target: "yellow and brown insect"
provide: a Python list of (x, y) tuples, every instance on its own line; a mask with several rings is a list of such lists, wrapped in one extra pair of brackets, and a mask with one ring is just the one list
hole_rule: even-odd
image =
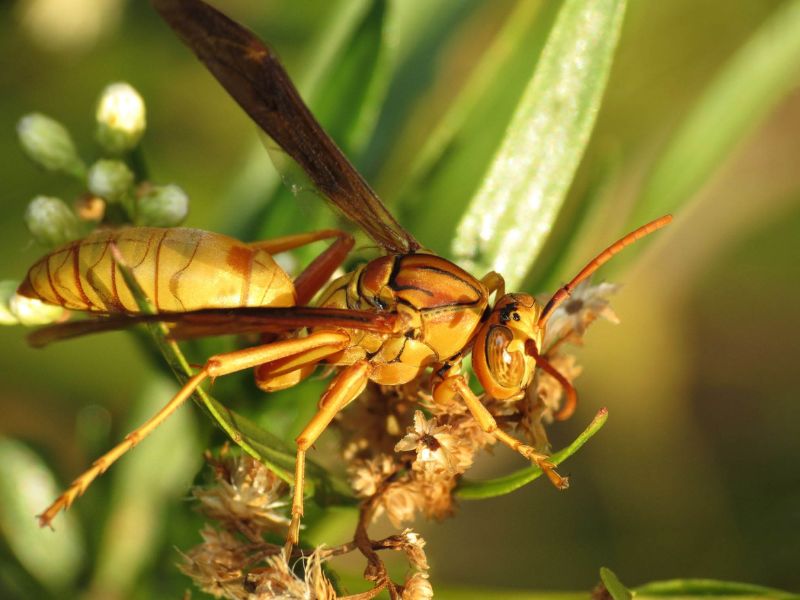
[[(352, 245), (352, 238), (340, 232), (330, 231), (250, 244), (198, 230), (127, 229), (120, 232), (100, 232), (48, 255), (33, 267), (20, 292), (72, 308), (105, 314), (136, 313), (130, 292), (119, 284), (109, 247), (118, 248), (124, 262), (131, 266), (160, 314), (110, 318), (98, 325), (67, 324), (50, 328), (38, 335), (44, 341), (145, 320), (170, 321), (178, 336), (249, 331), (273, 331), (291, 334), (253, 347), (211, 357), (156, 416), (95, 463), (40, 518), (44, 525), (86, 489), (93, 479), (175, 410), (207, 379), (255, 367), (257, 385), (268, 392), (297, 384), (321, 363), (339, 369), (319, 403), (318, 411), (298, 437), (292, 516), (287, 545), (296, 544), (302, 515), (305, 454), (336, 414), (361, 394), (369, 380), (384, 385), (400, 385), (417, 379), (429, 368), (437, 373), (431, 392), (436, 402), (461, 398), (484, 430), (541, 467), (558, 488), (568, 485), (545, 455), (502, 431), (460, 371), (461, 360), (471, 352), (474, 371), (487, 397), (511, 401), (521, 398), (539, 366), (562, 382), (569, 399), (556, 417), (567, 418), (574, 409), (576, 395), (570, 384), (539, 354), (548, 318), (573, 289), (628, 244), (669, 223), (666, 215), (632, 232), (603, 251), (542, 307), (527, 293), (506, 294), (502, 275), (492, 272), (478, 279), (448, 260), (426, 251), (393, 217), (312, 116), (272, 51), (250, 32), (200, 0), (152, 0), (157, 10), (251, 117), (305, 171), (324, 196), (379, 244), (386, 254), (331, 282), (312, 307), (302, 306), (322, 287)], [(292, 283), (272, 260), (269, 254), (328, 236), (337, 240)]]

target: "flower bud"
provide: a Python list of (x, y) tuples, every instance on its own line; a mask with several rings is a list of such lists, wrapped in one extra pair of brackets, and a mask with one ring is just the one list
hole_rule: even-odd
[(133, 87), (126, 83), (119, 82), (109, 85), (103, 91), (97, 106), (96, 115), (97, 124), (96, 137), (97, 141), (108, 151), (115, 154), (121, 154), (132, 150), (139, 142), (144, 132), (146, 125), (145, 107), (143, 99)]
[(24, 150), (33, 161), (48, 170), (66, 173), (79, 178), (83, 177), (85, 173), (85, 165), (78, 155), (75, 146), (69, 133), (63, 125), (57, 121), (39, 113), (32, 113), (23, 117), (17, 124), (17, 131), (20, 142)]
[(92, 193), (105, 199), (109, 202), (118, 202), (123, 199), (134, 184), (134, 174), (123, 161), (111, 159), (100, 159), (90, 167), (87, 178), (87, 186)]
[(15, 293), (9, 300), (9, 306), (10, 312), (16, 319), (18, 323), (26, 326), (43, 325), (57, 322), (63, 320), (68, 313), (63, 307), (47, 304), (37, 299), (27, 297)]
[(16, 290), (18, 286), (18, 282), (9, 280), (0, 281), (0, 325), (13, 325), (18, 324), (18, 321), (11, 311), (10, 304), (11, 298), (16, 294)]
[(81, 236), (81, 230), (77, 217), (63, 201), (57, 198), (44, 196), (37, 196), (29, 203), (24, 216), (25, 222), (31, 234), (37, 242), (47, 246), (57, 246)]
[(187, 216), (189, 199), (185, 192), (177, 185), (172, 184), (164, 186), (149, 186), (140, 192), (136, 212), (136, 225), (168, 227), (179, 225)]

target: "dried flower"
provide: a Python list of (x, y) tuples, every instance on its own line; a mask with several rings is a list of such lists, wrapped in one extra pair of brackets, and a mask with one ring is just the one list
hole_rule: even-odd
[(247, 598), (247, 594), (235, 594), (242, 586), (243, 575), (242, 568), (246, 561), (247, 553), (246, 549), (236, 537), (225, 531), (219, 531), (206, 524), (201, 533), (204, 542), (183, 555), (184, 562), (178, 565), (182, 572), (192, 578), (197, 586), (202, 590), (216, 597), (238, 598)]
[(250, 571), (244, 581), (244, 590), (248, 593), (247, 600), (334, 600), (336, 596), (335, 591), (322, 571), (318, 550), (308, 560), (306, 567), (306, 580), (301, 579), (293, 573), (282, 553), (270, 557), (265, 560), (267, 566)]
[(397, 470), (392, 457), (385, 454), (381, 454), (371, 459), (357, 459), (352, 462), (348, 469), (350, 476), (350, 483), (357, 496), (364, 498), (372, 496), (376, 493), (382, 484)]
[(407, 557), (411, 566), (422, 571), (427, 571), (429, 567), (424, 549), (426, 542), (419, 534), (410, 529), (405, 529), (401, 535), (403, 541), (401, 546)]
[(543, 346), (547, 348), (562, 339), (568, 339), (574, 343), (580, 343), (587, 327), (600, 316), (615, 324), (620, 323), (618, 318), (610, 306), (608, 298), (619, 290), (619, 285), (605, 282), (593, 286), (589, 280), (585, 280), (576, 286), (569, 298), (556, 308), (549, 320)]
[(422, 500), (419, 506), (420, 509), (426, 517), (441, 520), (452, 516), (454, 512), (453, 490), (456, 484), (456, 480), (455, 476), (445, 477), (435, 477), (428, 472), (425, 477), (419, 482)]
[(401, 452), (413, 450), (417, 452), (417, 458), (414, 464), (415, 469), (429, 470), (434, 472), (443, 471), (450, 473), (455, 473), (458, 466), (454, 454), (459, 444), (457, 437), (453, 436), (449, 425), (439, 426), (435, 417), (428, 421), (420, 410), (414, 413), (414, 425), (412, 430), (395, 445), (395, 451)]
[(289, 525), (289, 520), (284, 513), (287, 502), (283, 498), (287, 492), (286, 486), (275, 474), (261, 463), (246, 455), (223, 459), (218, 462), (216, 485), (208, 488), (198, 488), (193, 491), (194, 496), (200, 500), (202, 511), (208, 516), (223, 523), (234, 524), (236, 529), (252, 530), (254, 535), (266, 531), (282, 531)]
[(406, 579), (402, 595), (402, 600), (429, 600), (433, 598), (433, 590), (426, 573), (419, 572), (415, 572)]
[(404, 523), (413, 522), (416, 511), (425, 501), (421, 488), (415, 481), (406, 480), (389, 484), (382, 492), (372, 519), (377, 519), (385, 511), (391, 523), (396, 527), (400, 527)]

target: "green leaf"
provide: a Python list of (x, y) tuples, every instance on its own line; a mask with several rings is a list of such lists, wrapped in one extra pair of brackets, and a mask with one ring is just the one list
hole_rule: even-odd
[(11, 550), (23, 566), (44, 586), (54, 592), (68, 590), (75, 581), (84, 560), (85, 551), (74, 514), (66, 513), (58, 517), (55, 522), (56, 531), (39, 527), (35, 515), (56, 498), (60, 491), (53, 475), (40, 458), (26, 446), (14, 440), (0, 437), (0, 529)]
[[(504, 495), (516, 490), (541, 476), (543, 472), (538, 466), (530, 466), (505, 476), (489, 480), (479, 481), (463, 479), (456, 490), (458, 497), (465, 499), (484, 499)], [(607, 408), (599, 411), (587, 427), (570, 445), (555, 453), (551, 457), (552, 462), (557, 466), (578, 451), (606, 422), (608, 415)]]
[(601, 567), (600, 572), (601, 581), (614, 600), (631, 600), (633, 597), (633, 593), (624, 586), (616, 575), (609, 569), (605, 567)]
[(635, 589), (634, 593), (637, 598), (644, 597), (681, 597), (706, 596), (744, 597), (764, 599), (797, 600), (800, 595), (784, 591), (752, 584), (705, 579), (678, 579), (666, 581), (651, 582)]
[(601, 101), (621, 27), (625, 4), (624, 0), (585, 0), (564, 3), (535, 70), (481, 188), (473, 199), (459, 226), (453, 245), (454, 255), (463, 261), (468, 271), (481, 273), (493, 269), (503, 274), (510, 289), (517, 287), (539, 253), (558, 214), (589, 139)]
[[(558, 12), (559, 3), (522, 2), (518, 4), (505, 18), (504, 24), (472, 69), (468, 78), (429, 133), (409, 123), (410, 139), (395, 141), (394, 160), (388, 164), (380, 186), (399, 196), (398, 213), (402, 221), (411, 227), (420, 240), (434, 250), (446, 255), (450, 252), (449, 244), (459, 219), (471, 198), (482, 183), (484, 172), (501, 143), (515, 108), (524, 92)], [(415, 157), (409, 166), (409, 155)]]
[(797, 85), (800, 68), (800, 1), (793, 0), (778, 7), (770, 18), (766, 20), (721, 70), (680, 125), (656, 164), (644, 187), (644, 193), (630, 222), (639, 224), (648, 218), (675, 210), (702, 186), (742, 139), (758, 125), (779, 100)]
[[(91, 585), (95, 597), (127, 597), (135, 584), (140, 580), (161, 540), (164, 524), (166, 503), (185, 495), (199, 466), (201, 452), (189, 413), (185, 408), (178, 411), (122, 462), (112, 473), (113, 483), (110, 515), (102, 530), (102, 538), (97, 556), (98, 562)], [(165, 376), (152, 379), (139, 394), (130, 418), (132, 427), (154, 414), (176, 391), (175, 383)]]

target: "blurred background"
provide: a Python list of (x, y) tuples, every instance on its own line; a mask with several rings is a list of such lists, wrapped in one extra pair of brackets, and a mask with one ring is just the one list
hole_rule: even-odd
[[(626, 230), (669, 209), (676, 222), (602, 272), (602, 277), (625, 285), (612, 303), (622, 324), (597, 323), (581, 351), (580, 406), (571, 421), (549, 428), (554, 448), (568, 444), (603, 405), (610, 409), (609, 423), (562, 469), (572, 477), (572, 488), (561, 494), (541, 480), (500, 499), (461, 502), (458, 515), (442, 523), (416, 523), (427, 540), (434, 589), (493, 588), (588, 590), (596, 583), (599, 566), (609, 566), (628, 584), (680, 577), (719, 577), (800, 591), (800, 402), (796, 373), (800, 294), (800, 51), (777, 57), (755, 73), (742, 68), (742, 51), (758, 35), (769, 58), (769, 19), (797, 19), (797, 3), (775, 0), (654, 1), (630, 0), (597, 125), (549, 244), (526, 280), (524, 292), (552, 292), (595, 253)], [(274, 46), (314, 110), (400, 219), (422, 242), (446, 256), (462, 211), (479, 184), (526, 80), (513, 78), (514, 68), (529, 74), (559, 4), (464, 0), (425, 2), (315, 2), (227, 1), (224, 8)], [(0, 451), (29, 467), (30, 481), (3, 475), (0, 509), (0, 593), (1, 597), (178, 597), (191, 583), (177, 571), (178, 552), (197, 543), (202, 522), (185, 500), (205, 447), (222, 439), (192, 406), (98, 482), (53, 533), (9, 535), (19, 521), (34, 518), (13, 499), (23, 485), (37, 512), (50, 501), (49, 469), (61, 487), (171, 394), (171, 384), (130, 334), (111, 334), (35, 350), (27, 346), (23, 327), (0, 328)], [(26, 204), (37, 193), (72, 199), (83, 190), (77, 183), (39, 170), (18, 149), (14, 125), (23, 114), (38, 110), (65, 123), (88, 162), (99, 152), (92, 139), (96, 98), (105, 84), (124, 79), (138, 89), (147, 103), (149, 127), (142, 146), (153, 180), (180, 184), (192, 197), (188, 225), (251, 238), (308, 230), (331, 222), (331, 211), (315, 197), (265, 203), (279, 183), (253, 125), (144, 3), (119, 0), (22, 0), (0, 3), (0, 241), (0, 279), (19, 279), (43, 250), (32, 242), (21, 220)], [(289, 438), (308, 413), (320, 382), (310, 382), (299, 410), (293, 396), (263, 398), (245, 376), (217, 384), (214, 395)], [(518, 61), (492, 80), (432, 169), (411, 179), (419, 151), (471, 84), (476, 67)], [(716, 88), (727, 93), (693, 130), (693, 142), (665, 159), (674, 140)], [(478, 464), (470, 476), (491, 477), (520, 467), (518, 457), (499, 452)], [(767, 92), (763, 80), (781, 68), (786, 71)]]

